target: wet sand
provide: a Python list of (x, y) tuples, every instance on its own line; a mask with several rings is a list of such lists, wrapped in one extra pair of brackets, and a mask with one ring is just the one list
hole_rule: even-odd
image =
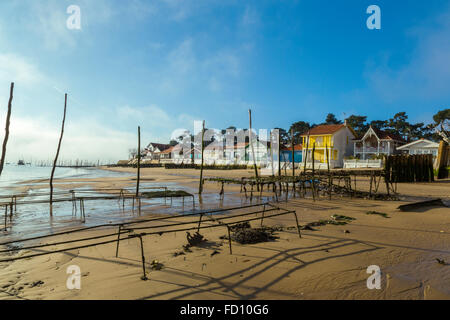
[[(331, 200), (293, 199), (279, 205), (297, 212), (301, 225), (322, 219), (328, 219), (334, 214), (350, 216), (357, 219), (345, 226), (326, 225), (302, 231), (302, 240), (293, 229), (277, 232), (278, 240), (250, 245), (239, 245), (233, 241), (233, 254), (229, 254), (228, 241), (220, 238), (227, 232), (221, 228), (203, 229), (202, 234), (209, 240), (206, 244), (182, 255), (174, 256), (187, 242), (185, 232), (144, 237), (144, 250), (149, 280), (143, 282), (139, 241), (135, 239), (121, 241), (119, 258), (115, 258), (115, 243), (0, 264), (0, 298), (7, 299), (450, 299), (450, 208), (432, 207), (412, 212), (400, 212), (397, 207), (414, 199), (441, 197), (448, 203), (450, 199), (450, 179), (430, 184), (398, 184), (401, 201), (377, 201), (336, 197)], [(167, 170), (160, 168), (144, 168), (141, 176), (154, 184), (174, 183), (197, 190), (199, 170)], [(58, 187), (70, 189), (81, 184), (94, 188), (131, 187), (137, 182), (128, 176), (100, 179), (74, 179), (58, 180)], [(378, 265), (382, 270), (381, 290), (369, 290), (366, 285), (369, 275), (366, 271), (369, 265)], [(81, 270), (81, 290), (68, 290), (66, 268), (71, 265), (78, 265)], [(204, 176), (240, 177), (253, 175), (253, 170), (205, 170)], [(264, 220), (266, 225), (294, 226), (295, 222), (293, 216), (287, 215)], [(206, 182), (205, 196), (218, 194), (219, 184)], [(107, 230), (85, 231), (75, 237), (85, 237), (117, 231)], [(232, 197), (229, 193), (239, 191), (238, 186), (225, 186), (225, 199)], [(150, 270), (150, 262), (157, 260), (165, 266), (161, 270)], [(368, 179), (358, 178), (358, 189), (368, 189)], [(387, 214), (389, 218), (365, 213), (373, 210)], [(67, 234), (51, 240), (56, 241), (71, 239)], [(113, 168), (118, 171), (135, 172), (133, 168)], [(158, 213), (158, 208), (149, 208), (147, 214)], [(39, 252), (37, 249), (29, 252), (22, 250), (17, 255)], [(436, 259), (445, 260), (447, 265), (439, 264)], [(63, 247), (53, 245), (52, 250)], [(0, 253), (0, 259), (8, 256)], [(220, 252), (211, 256), (214, 251)]]

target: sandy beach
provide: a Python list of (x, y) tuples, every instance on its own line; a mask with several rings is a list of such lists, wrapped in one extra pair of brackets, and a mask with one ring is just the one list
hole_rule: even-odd
[[(121, 241), (119, 257), (115, 257), (116, 244), (113, 243), (0, 264), (0, 299), (450, 299), (450, 208), (435, 206), (409, 212), (401, 212), (396, 207), (417, 199), (442, 198), (448, 205), (450, 198), (450, 179), (432, 183), (398, 184), (399, 201), (378, 201), (335, 196), (330, 200), (324, 197), (318, 200), (294, 198), (276, 205), (297, 212), (300, 226), (338, 214), (356, 218), (347, 225), (326, 225), (303, 231), (301, 240), (295, 229), (289, 228), (295, 225), (294, 216), (288, 215), (265, 219), (264, 225), (284, 227), (275, 233), (277, 239), (267, 242), (243, 245), (233, 242), (233, 254), (229, 253), (228, 240), (222, 238), (227, 232), (222, 228), (207, 228), (200, 231), (208, 241), (198, 247), (192, 247), (190, 252), (183, 252), (182, 246), (187, 243), (185, 232), (148, 236), (143, 238), (148, 281), (142, 281), (141, 251), (138, 238)], [(199, 171), (192, 169), (167, 170), (162, 168), (146, 168), (141, 171), (142, 183), (167, 184), (182, 186), (193, 192), (198, 188)], [(93, 189), (134, 187), (136, 179), (132, 177), (61, 179), (56, 181), (61, 189), (85, 186)], [(68, 277), (67, 266), (78, 265), (81, 271), (81, 290), (69, 290), (66, 285)], [(367, 268), (372, 265), (379, 266), (382, 273), (380, 290), (367, 288)], [(89, 237), (117, 232), (115, 227), (52, 238), (52, 242), (64, 241), (76, 238)], [(253, 175), (253, 170), (205, 170), (204, 176), (240, 177)], [(239, 186), (225, 186), (225, 206), (228, 199), (241, 198)], [(206, 182), (204, 198), (219, 194), (219, 184)], [(162, 214), (157, 206), (143, 210), (145, 218)], [(41, 249), (20, 250), (13, 256), (21, 256), (41, 252)], [(358, 181), (358, 189), (368, 189), (368, 179), (360, 177)], [(134, 173), (137, 169), (125, 168), (114, 168), (109, 170)], [(150, 265), (156, 259), (163, 267), (159, 270), (153, 270)], [(387, 218), (380, 215), (368, 215), (369, 210), (385, 213)], [(67, 247), (63, 245), (54, 245), (51, 250)], [(12, 256), (1, 253), (0, 260)], [(17, 189), (23, 191), (34, 187), (26, 186)], [(209, 203), (210, 208), (219, 205)], [(437, 258), (446, 263), (437, 263)]]

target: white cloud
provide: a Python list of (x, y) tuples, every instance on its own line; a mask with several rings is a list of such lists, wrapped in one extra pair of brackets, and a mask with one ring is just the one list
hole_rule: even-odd
[[(128, 154), (128, 149), (134, 146), (135, 142), (135, 137), (129, 133), (107, 128), (95, 122), (84, 122), (70, 122), (66, 124), (60, 155), (60, 160), (74, 160), (79, 159), (88, 160), (114, 160), (127, 158)], [(15, 117), (12, 114), (11, 121), (10, 134), (7, 149), (7, 160), (13, 162), (20, 158), (24, 158), (28, 161), (32, 160), (45, 160), (52, 159), (55, 155), (60, 132), (60, 128), (55, 124), (51, 124), (45, 119), (41, 119), (22, 117)], [(4, 115), (0, 119), (1, 123), (5, 122)], [(4, 134), (0, 134), (2, 140)]]
[(117, 108), (117, 115), (119, 119), (123, 119), (132, 120), (136, 122), (145, 121), (145, 124), (148, 126), (161, 128), (167, 126), (171, 119), (167, 113), (162, 109), (154, 105), (142, 108), (135, 108), (128, 106), (121, 107)]
[(116, 108), (117, 118), (123, 120), (130, 120), (136, 123), (140, 122), (147, 127), (156, 128), (167, 128), (172, 129), (181, 126), (191, 125), (194, 120), (194, 117), (188, 114), (184, 113), (179, 113), (175, 116), (171, 116), (162, 108), (156, 105), (150, 105), (150, 106), (138, 108), (127, 106)]
[(32, 85), (44, 80), (45, 77), (41, 73), (36, 66), (35, 66), (22, 57), (12, 54), (0, 54), (0, 83), (19, 82), (23, 85)]
[[(142, 108), (135, 108), (128, 106), (117, 108), (109, 116), (110, 122), (100, 122), (92, 118), (87, 120), (67, 119), (60, 156), (60, 160), (74, 160), (79, 159), (95, 161), (100, 160), (106, 161), (124, 159), (128, 158), (128, 150), (135, 147), (137, 137), (136, 133), (125, 128), (116, 129), (115, 122), (131, 123), (142, 126), (142, 144), (146, 145), (149, 141), (168, 143), (174, 133), (186, 130), (181, 128), (191, 128), (192, 132), (194, 118), (187, 114), (182, 113), (174, 117), (155, 105)], [(17, 116), (13, 113), (11, 119), (10, 133), (7, 150), (7, 160), (13, 162), (20, 158), (24, 158), (28, 161), (33, 160), (48, 160), (54, 158), (60, 133), (60, 123), (50, 123), (48, 119)], [(4, 124), (6, 115), (2, 113), (0, 117), (0, 124)], [(4, 131), (2, 130), (0, 137), (3, 141)]]
[[(47, 50), (54, 51), (60, 50), (68, 48), (71, 49), (76, 47), (80, 41), (92, 41), (94, 32), (95, 33), (98, 26), (125, 21), (134, 23), (140, 21), (158, 13), (158, 8), (152, 3), (142, 0), (130, 0), (125, 3), (121, 1), (115, 2), (108, 0), (80, 0), (73, 2), (69, 1), (49, 0), (40, 2), (32, 0), (22, 0), (11, 3), (9, 9), (12, 16), (11, 20), (18, 24), (30, 34), (40, 40), (42, 44)], [(81, 13), (81, 30), (69, 30), (67, 27), (67, 20), (71, 15), (67, 13), (67, 8), (73, 4), (79, 6)], [(10, 41), (16, 40), (9, 36)]]
[[(59, 10), (49, 3), (43, 5), (41, 3), (33, 8), (33, 12), (36, 16), (38, 21), (35, 22), (32, 18), (30, 22), (36, 26), (30, 26), (43, 40), (44, 44), (48, 49), (57, 50), (64, 46), (74, 47), (76, 44), (75, 33), (80, 31), (68, 30), (66, 22), (69, 16), (61, 6)], [(82, 14), (82, 19), (83, 17), (83, 11)]]
[(141, 126), (142, 131), (144, 132), (143, 137), (148, 140), (155, 142), (167, 143), (172, 137), (175, 132), (184, 131), (186, 127), (193, 129), (193, 124), (196, 119), (195, 117), (187, 113), (179, 112), (172, 116), (163, 109), (155, 105), (139, 108), (127, 106), (116, 108), (117, 117), (120, 121), (132, 123)]
[(190, 37), (185, 39), (177, 46), (168, 53), (166, 57), (166, 67), (160, 71), (160, 77), (161, 81), (157, 84), (160, 90), (172, 94), (176, 94), (193, 87), (198, 86), (202, 88), (206, 88), (213, 92), (218, 92), (225, 88), (236, 80), (241, 75), (242, 67), (241, 59), (246, 53), (246, 48), (229, 49), (225, 48), (210, 52), (206, 52), (200, 49), (200, 45), (192, 38)]

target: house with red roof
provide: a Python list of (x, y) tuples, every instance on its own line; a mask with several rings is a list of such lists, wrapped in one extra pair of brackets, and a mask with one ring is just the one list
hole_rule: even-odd
[(353, 141), (357, 135), (352, 128), (345, 122), (344, 124), (320, 125), (310, 129), (309, 131), (301, 135), (302, 139), (302, 158), (308, 168), (312, 167), (312, 162), (314, 158), (314, 167), (317, 169), (326, 169), (329, 162), (330, 168), (343, 167), (343, 163), (344, 157), (352, 155), (354, 146)]
[[(282, 146), (280, 152), (280, 162), (291, 163), (292, 163), (292, 145), (288, 145), (286, 146)], [(302, 162), (302, 155), (303, 155), (302, 151), (303, 149), (301, 144), (296, 144), (298, 145), (294, 145), (294, 162), (298, 164)]]
[(406, 143), (406, 142), (401, 136), (384, 131), (370, 126), (366, 133), (365, 133), (363, 137), (354, 139), (354, 157), (364, 160), (374, 159), (375, 158), (384, 155), (390, 155), (402, 153), (397, 149)]
[(175, 146), (172, 146), (160, 152), (155, 154), (158, 157), (160, 162), (163, 163), (172, 162)]
[(162, 152), (172, 147), (171, 145), (167, 144), (156, 143), (150, 142), (144, 150), (144, 159), (153, 160), (159, 160), (160, 158), (161, 152)]
[(199, 148), (195, 147), (193, 143), (180, 143), (176, 145), (165, 150), (160, 153), (161, 162), (168, 162), (178, 164), (186, 164), (197, 163), (197, 164), (201, 162), (201, 151)]

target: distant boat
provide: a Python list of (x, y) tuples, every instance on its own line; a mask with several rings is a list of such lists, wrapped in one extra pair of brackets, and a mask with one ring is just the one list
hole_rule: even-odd
[(24, 160), (19, 160), (17, 164), (17, 165), (21, 166), (26, 164), (25, 163)]

